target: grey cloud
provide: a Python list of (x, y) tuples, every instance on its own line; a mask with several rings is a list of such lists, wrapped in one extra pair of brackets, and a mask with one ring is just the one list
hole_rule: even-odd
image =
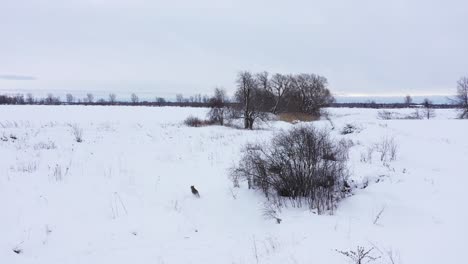
[(1, 74), (0, 74), (0, 79), (5, 80), (26, 80), (24, 81), (31, 80), (36, 80), (37, 78), (32, 76), (20, 75)]

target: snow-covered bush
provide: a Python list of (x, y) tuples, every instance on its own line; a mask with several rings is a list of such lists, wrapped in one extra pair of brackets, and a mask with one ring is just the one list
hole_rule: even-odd
[(378, 112), (378, 118), (384, 120), (396, 119), (396, 113), (385, 110), (382, 110)]
[(317, 129), (311, 126), (298, 126), (289, 131), (283, 131), (277, 134), (270, 143), (248, 145), (244, 148), (242, 157), (237, 167), (233, 168), (232, 175), (233, 182), (237, 183), (241, 180), (247, 181), (249, 188), (259, 189), (271, 200), (281, 206), (285, 201), (289, 201), (292, 206), (308, 205), (310, 209), (317, 209), (319, 214), (327, 210), (333, 210), (337, 202), (344, 197), (346, 187), (348, 148), (343, 144), (336, 142), (329, 137), (329, 131)]
[(370, 253), (372, 252), (374, 248), (367, 249), (361, 246), (358, 246), (356, 251), (352, 250), (344, 251), (337, 250), (337, 252), (345, 256), (350, 260), (353, 261), (350, 263), (356, 264), (360, 264), (369, 263), (374, 261), (380, 258), (380, 256), (374, 256)]

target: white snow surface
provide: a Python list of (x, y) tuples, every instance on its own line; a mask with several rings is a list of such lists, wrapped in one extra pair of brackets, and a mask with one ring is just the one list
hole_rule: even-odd
[[(455, 110), (436, 110), (436, 118), (428, 120), (379, 120), (375, 109), (328, 109), (335, 129), (330, 132), (334, 138), (352, 141), (349, 163), (350, 177), (359, 184), (370, 182), (367, 188), (354, 190), (353, 195), (343, 200), (333, 214), (318, 215), (305, 208), (283, 208), (279, 214), (281, 225), (263, 216), (265, 198), (262, 194), (246, 187), (234, 188), (229, 176), (229, 170), (240, 159), (242, 146), (248, 142), (268, 141), (278, 130), (293, 127), (288, 122), (272, 121), (253, 131), (217, 126), (194, 128), (184, 126), (182, 122), (189, 115), (205, 117), (207, 108), (79, 106), (0, 106), (0, 263), (45, 263), (50, 264), (91, 263), (218, 263), (349, 263), (348, 259), (335, 251), (355, 249), (359, 246), (374, 248), (373, 255), (382, 257), (373, 263), (391, 263), (388, 255), (393, 255), (394, 263), (465, 263), (468, 232), (468, 209), (466, 196), (468, 183), (468, 121), (455, 119)], [(373, 146), (386, 138), (393, 138), (398, 147), (396, 160), (384, 164), (374, 152), (369, 162), (361, 160)], [(72, 125), (83, 130), (83, 142), (77, 144), (72, 133)], [(347, 124), (352, 124), (360, 130), (346, 136), (338, 133)], [(330, 121), (313, 121), (314, 126), (331, 128)], [(201, 198), (194, 197), (190, 191), (191, 184), (199, 190)], [(411, 113), (410, 109), (399, 109), (399, 113)]]

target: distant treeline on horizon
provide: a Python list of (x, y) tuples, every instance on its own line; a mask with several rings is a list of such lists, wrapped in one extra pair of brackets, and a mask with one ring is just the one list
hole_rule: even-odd
[[(405, 103), (405, 96), (335, 96), (336, 103), (367, 103), (371, 102), (388, 104), (399, 103)], [(417, 104), (423, 103), (424, 99), (428, 99), (435, 104), (451, 104), (451, 98), (454, 96), (433, 95), (429, 95), (421, 96), (423, 95), (411, 96), (413, 103), (419, 103)]]
[[(173, 98), (154, 97), (146, 95), (141, 98), (135, 93), (125, 97), (119, 97), (117, 94), (111, 93), (104, 97), (102, 91), (99, 98), (92, 93), (86, 93), (84, 97), (77, 97), (70, 93), (58, 93), (61, 95), (56, 95), (49, 93), (45, 96), (35, 96), (31, 93), (24, 94), (20, 93), (11, 93), (0, 94), (0, 104), (25, 104), (48, 105), (59, 105), (63, 104), (76, 105), (136, 105), (159, 106), (183, 106), (208, 107), (210, 96), (198, 94), (187, 97), (179, 93)], [(335, 102), (329, 106), (338, 107), (367, 107), (371, 108), (392, 107), (409, 107), (405, 100), (405, 96), (335, 96)], [(427, 96), (411, 96), (413, 105), (421, 104), (425, 99), (429, 99), (434, 105), (439, 105), (439, 107), (454, 107), (450, 96), (429, 95)]]

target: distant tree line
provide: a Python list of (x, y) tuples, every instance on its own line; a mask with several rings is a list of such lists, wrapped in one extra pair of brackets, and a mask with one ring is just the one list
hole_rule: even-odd
[[(468, 89), (468, 79), (466, 79), (466, 89), (464, 90), (460, 88), (461, 81), (459, 81), (458, 91), (455, 99), (447, 98), (450, 103), (443, 103), (435, 104), (427, 98), (424, 98), (421, 103), (414, 103), (413, 99), (410, 95), (406, 95), (403, 99), (403, 103), (378, 103), (374, 101), (370, 100), (366, 102), (340, 103), (331, 103), (330, 106), (333, 107), (363, 108), (373, 108), (377, 109), (388, 108), (421, 108), (448, 109), (458, 108), (463, 109), (468, 109), (468, 106), (463, 107), (464, 104), (468, 105), (468, 95), (464, 96), (461, 90), (467, 93)], [(462, 98), (467, 98), (466, 101)], [(467, 111), (467, 118), (468, 116), (468, 110)], [(463, 78), (460, 80), (464, 80)]]
[[(33, 105), (31, 104), (42, 105), (59, 105), (63, 104), (78, 105), (128, 105), (161, 106), (181, 106), (210, 107), (214, 96), (200, 95), (185, 97), (181, 94), (178, 94), (175, 101), (171, 101), (161, 97), (155, 97), (153, 101), (143, 100), (139, 100), (137, 95), (131, 96), (130, 101), (117, 100), (116, 94), (110, 93), (107, 99), (101, 98), (94, 101), (94, 95), (90, 93), (83, 98), (78, 98), (69, 93), (66, 95), (64, 100), (57, 96), (50, 94), (43, 98), (36, 98), (29, 93), (25, 95), (21, 94), (9, 95), (0, 95), (0, 104)], [(343, 103), (332, 102), (328, 105), (331, 107), (344, 107), (367, 108), (403, 108), (407, 107), (411, 108), (420, 107), (422, 103), (380, 103), (373, 101), (367, 102)], [(465, 98), (462, 93), (460, 104), (457, 99), (452, 99), (452, 103), (440, 104), (432, 104), (432, 108), (463, 108)], [(218, 90), (222, 90), (223, 95), (222, 104), (231, 105), (235, 104), (232, 99), (228, 98), (224, 89), (216, 88)], [(285, 111), (273, 111), (277, 113), (286, 112)], [(219, 105), (220, 101), (215, 103)]]
[[(330, 107), (345, 108), (365, 108), (382, 109), (387, 108), (391, 109), (408, 108), (417, 108), (424, 107), (424, 102), (422, 103), (413, 103), (410, 105), (408, 105), (404, 103), (386, 103), (366, 102), (355, 102), (351, 103), (334, 103), (330, 104)], [(440, 104), (432, 103), (431, 102), (430, 107), (436, 109), (454, 109), (459, 108), (459, 105), (451, 103), (452, 104), (448, 103)]]
[(136, 93), (132, 93), (130, 96), (130, 100), (118, 100), (117, 95), (113, 93), (110, 93), (107, 98), (100, 98), (96, 100), (94, 95), (91, 93), (87, 93), (85, 97), (81, 98), (75, 97), (72, 93), (67, 93), (64, 100), (50, 93), (45, 96), (47, 97), (40, 98), (36, 98), (30, 93), (25, 95), (21, 94), (9, 95), (0, 95), (0, 104), (21, 105), (130, 105), (153, 106), (172, 106), (195, 107), (209, 107), (210, 96), (206, 95), (202, 95), (200, 94), (186, 98), (184, 98), (182, 94), (178, 94), (175, 101), (169, 101), (162, 97), (155, 97), (153, 101), (145, 100), (140, 100)]

